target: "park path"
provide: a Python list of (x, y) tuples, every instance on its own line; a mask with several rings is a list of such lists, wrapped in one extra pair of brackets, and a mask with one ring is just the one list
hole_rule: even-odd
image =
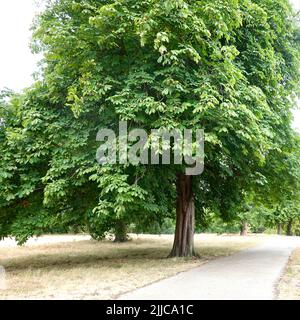
[(296, 247), (300, 246), (300, 240), (296, 237), (274, 237), (260, 246), (242, 251), (231, 256), (216, 259), (196, 268), (161, 281), (155, 283), (120, 296), (118, 300), (226, 300), (271, 300), (276, 299), (276, 286), (286, 266), (291, 253)]

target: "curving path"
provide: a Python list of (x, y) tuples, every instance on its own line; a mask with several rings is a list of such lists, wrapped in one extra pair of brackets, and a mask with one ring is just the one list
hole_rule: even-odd
[(269, 300), (276, 299), (276, 286), (283, 272), (291, 253), (296, 247), (300, 246), (300, 239), (296, 237), (275, 237), (261, 245), (254, 248), (245, 250), (231, 256), (216, 259), (205, 264), (199, 267), (155, 283), (120, 296), (118, 300), (216, 300)]

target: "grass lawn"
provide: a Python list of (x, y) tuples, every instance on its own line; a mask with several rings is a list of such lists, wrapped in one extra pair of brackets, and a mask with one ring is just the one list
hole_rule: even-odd
[(300, 300), (300, 248), (296, 249), (296, 251), (295, 249), (290, 258), (289, 263), (281, 280), (278, 287), (279, 295), (278, 294), (278, 299), (285, 300)]
[[(244, 237), (228, 235), (221, 236), (215, 235), (195, 235), (196, 252), (200, 255), (200, 259), (170, 259), (166, 258), (171, 249), (173, 236), (163, 236), (143, 235), (141, 236), (132, 236), (132, 241), (122, 244), (115, 244), (108, 241), (98, 242), (90, 240), (55, 243), (55, 236), (49, 236), (50, 241), (42, 241), (21, 247), (16, 247), (7, 242), (0, 242), (0, 265), (5, 266), (7, 285), (6, 290), (0, 290), (0, 300), (5, 299), (113, 299), (121, 294), (200, 265), (211, 259), (232, 254), (242, 249), (248, 248), (260, 243), (264, 236), (254, 236)], [(300, 250), (297, 257), (300, 262)], [(297, 277), (300, 279), (300, 272)]]

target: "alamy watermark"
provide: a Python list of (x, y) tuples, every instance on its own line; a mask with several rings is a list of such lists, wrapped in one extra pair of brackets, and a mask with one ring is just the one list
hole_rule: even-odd
[(186, 175), (201, 175), (204, 169), (204, 130), (200, 129), (194, 131), (190, 129), (179, 130), (179, 129), (168, 130), (163, 128), (159, 129), (153, 129), (148, 133), (143, 129), (136, 128), (128, 132), (128, 122), (119, 122), (118, 135), (113, 129), (101, 129), (97, 135), (97, 141), (102, 143), (97, 151), (96, 158), (99, 164), (103, 165), (108, 164), (131, 164), (136, 165), (140, 164), (149, 165), (147, 164), (156, 165), (171, 165), (169, 164), (180, 165), (184, 164), (187, 166), (186, 171)]
[(0, 290), (6, 290), (6, 277), (5, 268), (1, 266), (0, 267)]

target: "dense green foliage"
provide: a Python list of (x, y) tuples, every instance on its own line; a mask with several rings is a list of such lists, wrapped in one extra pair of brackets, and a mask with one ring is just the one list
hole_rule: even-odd
[(145, 230), (148, 225), (162, 224), (166, 218), (174, 218), (175, 189), (176, 174), (185, 167), (179, 166), (124, 165), (98, 166), (95, 157), (97, 148), (96, 135), (99, 129), (108, 127), (117, 130), (120, 119), (128, 121), (130, 129), (142, 128), (148, 131), (156, 128), (205, 129), (205, 172), (193, 180), (198, 224), (208, 222), (211, 212), (224, 220), (232, 220), (249, 205), (263, 205), (271, 210), (297, 198), (292, 191), (299, 182), (299, 165), (293, 153), (298, 146), (291, 128), (291, 112), (299, 86), (299, 30), (287, 0), (140, 0), (50, 0), (45, 11), (36, 19), (32, 46), (34, 51), (44, 53), (44, 61), (39, 81), (23, 93), (1, 101), (0, 118), (5, 119), (0, 128), (0, 237), (15, 236), (21, 244), (31, 235), (74, 227), (90, 232), (97, 239), (115, 227), (118, 220), (136, 224), (139, 230)]

